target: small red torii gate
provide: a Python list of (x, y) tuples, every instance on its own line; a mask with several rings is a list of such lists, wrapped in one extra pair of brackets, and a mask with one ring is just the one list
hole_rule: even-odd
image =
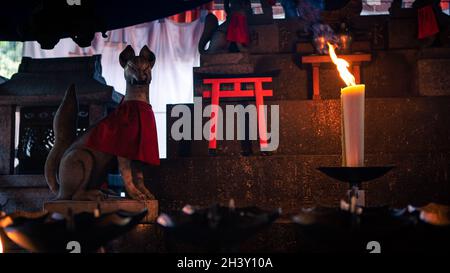
[[(211, 90), (202, 92), (203, 98), (211, 98), (211, 113), (209, 149), (217, 149), (216, 131), (217, 125), (218, 109), (220, 101), (220, 98), (232, 98), (255, 97), (255, 102), (257, 111), (258, 127), (259, 138), (260, 144), (260, 148), (266, 148), (268, 145), (266, 122), (266, 118), (264, 112), (264, 97), (268, 97), (273, 96), (273, 90), (267, 90), (263, 89), (263, 82), (272, 82), (272, 77), (239, 77), (235, 78), (213, 78), (203, 79), (203, 84), (211, 84)], [(254, 90), (241, 90), (241, 83), (254, 83)], [(221, 84), (233, 84), (233, 90), (227, 90), (221, 91), (220, 88)]]

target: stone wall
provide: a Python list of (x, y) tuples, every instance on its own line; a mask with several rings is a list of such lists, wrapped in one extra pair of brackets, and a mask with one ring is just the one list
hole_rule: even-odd
[[(450, 107), (450, 97), (414, 97), (410, 98), (372, 98), (366, 99), (365, 140), (367, 153), (422, 153), (442, 151), (450, 151)], [(280, 141), (278, 149), (273, 153), (277, 155), (324, 155), (341, 154), (341, 141), (340, 100), (285, 100), (281, 101), (269, 101), (268, 105), (279, 105), (280, 115)], [(169, 134), (167, 146), (168, 158), (171, 159), (182, 156), (203, 157), (208, 155), (208, 140), (184, 141), (174, 141)], [(226, 156), (239, 156), (242, 150), (240, 141), (218, 141), (219, 154)], [(168, 132), (170, 132), (172, 124), (180, 118), (171, 116), (172, 107), (168, 107), (167, 115), (168, 127)], [(258, 151), (258, 141), (253, 141), (253, 150)], [(203, 126), (209, 119), (203, 118)], [(226, 122), (223, 129), (226, 136)], [(225, 104), (220, 104), (225, 111)], [(267, 117), (271, 116), (270, 109)], [(193, 115), (192, 116), (192, 124), (194, 124)]]
[[(316, 168), (322, 166), (339, 166), (341, 161), (340, 110), (339, 100), (325, 100), (319, 101), (298, 100), (294, 101), (271, 101), (271, 103), (280, 105), (280, 147), (270, 156), (260, 156), (257, 141), (252, 144), (254, 155), (247, 157), (241, 155), (242, 148), (239, 141), (218, 141), (218, 157), (208, 157), (208, 141), (188, 141), (181, 143), (168, 139), (168, 160), (164, 160), (160, 168), (149, 172), (150, 177), (149, 185), (154, 187), (161, 201), (161, 207), (173, 208), (180, 207), (187, 203), (198, 205), (207, 205), (216, 201), (225, 202), (232, 197), (241, 205), (254, 205), (270, 208), (282, 207), (284, 211), (294, 211), (305, 205), (336, 205), (345, 195), (347, 187), (331, 180), (318, 172)], [(450, 98), (412, 98), (366, 99), (365, 141), (366, 165), (381, 165), (392, 164), (398, 166), (389, 175), (372, 184), (367, 185), (366, 199), (369, 205), (388, 205), (403, 206), (409, 202), (446, 201), (450, 196), (448, 174), (450, 170), (450, 107)], [(177, 119), (168, 117), (168, 127)]]

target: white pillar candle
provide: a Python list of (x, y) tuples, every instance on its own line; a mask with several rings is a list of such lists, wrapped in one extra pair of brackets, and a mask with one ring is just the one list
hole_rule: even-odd
[(342, 139), (343, 165), (349, 167), (362, 167), (364, 164), (364, 129), (365, 107), (365, 85), (357, 85), (351, 86), (341, 89), (342, 133)]

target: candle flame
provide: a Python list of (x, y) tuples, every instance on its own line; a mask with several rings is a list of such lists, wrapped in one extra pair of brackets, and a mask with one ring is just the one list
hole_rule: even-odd
[(335, 52), (335, 47), (328, 42), (327, 42), (329, 50), (329, 54), (333, 63), (335, 64), (340, 75), (340, 76), (346, 84), (348, 86), (355, 86), (356, 84), (355, 78), (350, 72), (348, 69), (349, 65), (350, 66), (348, 62), (342, 58), (338, 58)]

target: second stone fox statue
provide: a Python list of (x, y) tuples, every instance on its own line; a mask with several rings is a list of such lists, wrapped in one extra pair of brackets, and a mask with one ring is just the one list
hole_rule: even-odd
[(49, 154), (45, 166), (45, 176), (50, 189), (57, 194), (57, 200), (101, 200), (106, 197), (100, 190), (101, 184), (105, 181), (108, 173), (116, 158), (126, 191), (131, 198), (137, 200), (144, 200), (155, 199), (154, 195), (145, 187), (144, 182), (143, 169), (144, 165), (160, 165), (155, 118), (149, 100), (149, 87), (151, 80), (151, 70), (155, 62), (155, 56), (145, 45), (137, 57), (132, 47), (128, 45), (120, 55), (120, 63), (123, 68), (126, 82), (126, 94), (123, 100), (115, 110), (80, 136), (76, 136), (78, 105), (75, 86), (70, 86), (55, 116), (54, 121), (55, 144)]

